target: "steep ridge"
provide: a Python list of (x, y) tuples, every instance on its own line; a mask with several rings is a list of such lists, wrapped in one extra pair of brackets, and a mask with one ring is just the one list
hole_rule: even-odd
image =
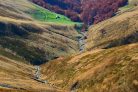
[[(75, 38), (79, 35), (74, 26), (75, 23), (71, 21), (66, 17), (58, 14), (53, 13), (38, 6), (34, 4), (27, 0), (5, 0), (1, 2), (0, 3), (1, 7), (0, 8), (1, 13), (0, 14), (0, 46), (1, 46), (8, 49), (12, 52), (20, 56), (28, 61), (32, 64), (41, 64), (49, 60), (56, 58), (60, 56), (67, 56), (71, 54), (75, 53), (79, 51), (78, 46), (77, 38)], [(42, 14), (46, 14), (47, 16), (46, 20), (42, 21), (41, 19), (41, 15), (38, 18), (37, 14), (33, 15), (35, 12), (33, 11), (42, 12), (41, 14)], [(60, 19), (56, 19), (56, 16), (60, 17)]]
[(138, 42), (138, 37), (137, 39), (138, 33), (137, 32), (138, 26), (137, 27), (138, 23), (138, 7), (136, 7), (126, 12), (112, 18), (104, 21), (95, 25), (94, 25), (89, 28), (88, 35), (88, 39), (86, 41), (86, 49), (89, 50), (97, 48), (109, 48), (122, 45)]
[(117, 92), (137, 92), (138, 84), (138, 70), (137, 72), (138, 66), (138, 44), (130, 44), (132, 45), (128, 45), (114, 48), (105, 50), (96, 50), (90, 51), (80, 54), (66, 58), (60, 58), (47, 63), (47, 64), (42, 65), (42, 74), (43, 74), (42, 78), (47, 80), (57, 86), (74, 92), (112, 92), (110, 91)]

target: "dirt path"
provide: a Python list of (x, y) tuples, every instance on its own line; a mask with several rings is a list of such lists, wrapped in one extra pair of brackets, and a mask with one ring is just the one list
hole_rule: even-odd
[(40, 79), (41, 74), (40, 69), (41, 71), (40, 66), (35, 66), (35, 74), (34, 75), (35, 79)]
[(41, 75), (41, 67), (37, 65), (36, 67), (35, 65), (35, 67), (34, 80), (35, 80), (41, 83), (48, 84), (47, 80), (42, 80), (41, 77), (42, 73)]
[(82, 52), (85, 50), (85, 40), (87, 37), (86, 33), (87, 34), (86, 32), (81, 32), (81, 36), (82, 35), (78, 40), (79, 46), (79, 51)]
[(41, 67), (39, 66), (35, 66), (34, 81), (35, 80), (38, 82), (48, 85), (50, 87), (54, 88), (55, 89), (59, 89), (57, 87), (52, 84), (53, 83), (48, 82), (48, 80), (42, 80), (41, 77), (42, 73), (41, 75)]

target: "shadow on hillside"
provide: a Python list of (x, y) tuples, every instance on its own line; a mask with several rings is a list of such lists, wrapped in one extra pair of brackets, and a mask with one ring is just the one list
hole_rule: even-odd
[(106, 49), (119, 46), (124, 45), (125, 45), (138, 42), (138, 31), (126, 37), (119, 39), (118, 39), (114, 41), (110, 42), (108, 46), (103, 49)]
[(36, 25), (33, 25), (29, 24), (31, 25), (26, 24), (18, 25), (10, 23), (8, 23), (0, 22), (0, 29), (1, 27), (0, 32), (0, 36), (19, 36), (25, 38), (29, 35), (29, 31), (30, 32), (40, 33), (41, 32), (40, 29), (36, 29), (35, 26)]

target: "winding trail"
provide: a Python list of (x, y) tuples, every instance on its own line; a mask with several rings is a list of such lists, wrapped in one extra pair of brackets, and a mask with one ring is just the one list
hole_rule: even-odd
[(42, 83), (48, 84), (49, 83), (45, 80), (41, 80), (41, 67), (37, 65), (36, 67), (35, 65), (35, 67), (34, 80), (35, 80)]
[(35, 66), (35, 71), (34, 78), (38, 80), (40, 79), (41, 75), (41, 70), (40, 66)]
[(41, 67), (37, 65), (38, 66), (35, 66), (34, 81), (35, 79), (36, 81), (47, 85), (53, 88), (59, 89), (58, 88), (49, 82), (47, 81), (49, 80), (42, 80), (41, 77), (42, 73), (41, 75)]
[(58, 90), (56, 91), (59, 92), (64, 92), (64, 91), (53, 84), (49, 82), (47, 81), (49, 80), (42, 80), (41, 77), (42, 73), (41, 75), (41, 67), (39, 66), (35, 66), (34, 80), (36, 80), (36, 81), (45, 85), (48, 85), (50, 88)]

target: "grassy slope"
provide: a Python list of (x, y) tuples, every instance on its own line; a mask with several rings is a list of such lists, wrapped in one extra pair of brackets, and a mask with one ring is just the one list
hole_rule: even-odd
[(88, 37), (87, 41), (86, 42), (86, 49), (91, 50), (89, 49), (98, 48), (108, 48), (121, 45), (132, 43), (138, 42), (138, 37), (137, 39), (138, 33), (137, 34), (138, 25), (137, 27), (138, 23), (138, 7), (135, 8), (128, 12), (123, 13), (110, 19), (106, 20), (102, 22), (92, 26), (92, 27), (89, 28)]
[[(15, 60), (10, 59), (1, 55), (0, 56), (0, 92), (41, 92), (39, 91), (44, 92), (59, 92), (55, 90), (54, 89), (54, 88), (49, 87), (47, 84), (43, 84), (36, 81), (32, 79), (34, 75), (33, 75), (35, 70), (33, 66), (28, 64), (28, 65), (25, 64)], [(1, 86), (3, 85), (8, 85), (6, 86)], [(9, 87), (11, 88), (8, 88)]]
[[(1, 2), (0, 3), (1, 7), (0, 8), (0, 34), (0, 45), (5, 48), (7, 48), (11, 50), (16, 54), (23, 57), (24, 58), (32, 63), (38, 63), (38, 64), (57, 57), (61, 56), (68, 55), (78, 52), (78, 44), (76, 40), (76, 36), (79, 34), (76, 31), (76, 30), (72, 24), (74, 24), (74, 23), (64, 16), (60, 15), (58, 16), (61, 16), (61, 20), (62, 21), (49, 18), (48, 19), (49, 22), (45, 22), (48, 20), (40, 21), (39, 16), (38, 18), (34, 18), (37, 14), (34, 15), (34, 12), (37, 11), (43, 12), (44, 14), (48, 14), (48, 16), (54, 17), (58, 14), (56, 14), (44, 9), (37, 6), (27, 0), (5, 0)], [(57, 22), (59, 23), (54, 23)]]
[(42, 65), (42, 68), (43, 78), (46, 79), (52, 83), (64, 89), (66, 89), (70, 90), (72, 86), (76, 83), (77, 92), (137, 92), (138, 88), (138, 70), (137, 72), (138, 66), (138, 44), (130, 44), (132, 45), (128, 45), (114, 48), (105, 50), (100, 49), (98, 50), (90, 51), (80, 54), (66, 58), (60, 58), (56, 60), (54, 60), (46, 64)]

